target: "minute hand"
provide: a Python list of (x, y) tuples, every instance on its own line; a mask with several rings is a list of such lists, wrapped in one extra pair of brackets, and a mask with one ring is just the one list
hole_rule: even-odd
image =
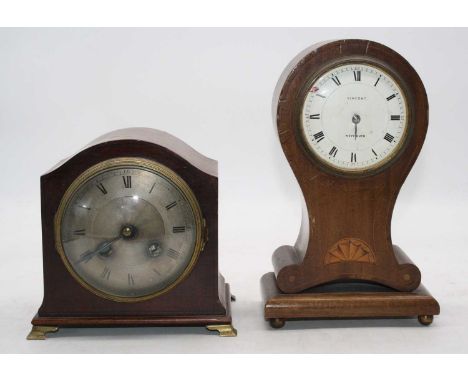
[(86, 262), (85, 263), (89, 261), (96, 255), (103, 252), (104, 251), (111, 246), (111, 244), (118, 240), (122, 238), (122, 236), (120, 235), (116, 237), (100, 243), (94, 251), (87, 251), (81, 255), (81, 258), (75, 263), (78, 264), (82, 262)]

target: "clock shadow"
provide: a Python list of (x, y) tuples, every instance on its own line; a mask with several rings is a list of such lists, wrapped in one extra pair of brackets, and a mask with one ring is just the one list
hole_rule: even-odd
[(94, 338), (98, 337), (105, 338), (113, 338), (121, 340), (125, 337), (129, 339), (135, 339), (141, 337), (155, 339), (159, 336), (170, 335), (212, 335), (216, 336), (218, 333), (210, 332), (203, 326), (197, 327), (174, 326), (172, 327), (112, 327), (78, 328), (60, 328), (58, 332), (48, 334), (47, 337), (51, 339), (56, 338)]

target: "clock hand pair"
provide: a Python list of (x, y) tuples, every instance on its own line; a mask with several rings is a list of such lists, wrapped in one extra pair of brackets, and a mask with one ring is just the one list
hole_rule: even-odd
[(111, 245), (118, 240), (123, 238), (123, 237), (122, 233), (118, 236), (100, 243), (94, 251), (87, 251), (81, 255), (81, 258), (75, 263), (78, 264), (84, 262), (86, 263), (91, 260), (94, 256), (98, 254), (105, 255), (110, 249)]
[(361, 120), (360, 116), (358, 114), (354, 114), (352, 118), (352, 123), (353, 123), (355, 127), (355, 131), (354, 135), (355, 137), (355, 141), (357, 138), (357, 126), (358, 124)]
[(81, 258), (75, 263), (77, 264), (90, 261), (92, 258), (98, 254), (105, 256), (110, 254), (111, 245), (116, 241), (122, 239), (133, 239), (137, 234), (137, 230), (135, 226), (127, 224), (122, 227), (119, 235), (113, 238), (100, 243), (94, 251), (87, 251), (81, 255)]

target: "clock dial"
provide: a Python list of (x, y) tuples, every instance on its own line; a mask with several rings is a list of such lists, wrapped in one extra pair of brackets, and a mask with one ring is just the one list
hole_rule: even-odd
[(362, 172), (382, 166), (394, 157), (403, 144), (408, 130), (407, 121), (408, 110), (405, 94), (394, 78), (379, 68), (366, 64), (346, 64), (334, 68), (321, 75), (310, 87), (303, 103), (301, 118), (301, 128), (306, 144), (317, 159), (334, 168), (346, 172)]
[(110, 298), (120, 300), (151, 297), (168, 289), (189, 272), (198, 254), (201, 216), (198, 204), (186, 183), (169, 169), (154, 162), (131, 158), (121, 158), (105, 162), (86, 171), (72, 185), (62, 201), (57, 223), (58, 235), (58, 247), (68, 268), (81, 283), (93, 291)]

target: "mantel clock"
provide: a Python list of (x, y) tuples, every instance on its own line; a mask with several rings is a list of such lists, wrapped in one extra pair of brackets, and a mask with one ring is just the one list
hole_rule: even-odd
[(231, 323), (229, 286), (218, 272), (218, 197), (217, 162), (202, 156), (180, 140), (166, 133), (150, 129), (135, 128), (116, 131), (103, 136), (41, 177), (44, 289), (44, 300), (37, 314), (32, 320), (33, 328), (28, 339), (44, 339), (46, 333), (55, 331), (62, 327), (125, 326), (204, 326), (225, 336), (234, 336), (236, 332)]
[(282, 246), (273, 255), (274, 273), (267, 273), (261, 281), (265, 303), (265, 317), (275, 327), (282, 327), (286, 319), (349, 317), (390, 317), (417, 316), (422, 324), (431, 324), (434, 315), (439, 313), (439, 305), (421, 284), (421, 271), (398, 246), (393, 245), (391, 237), (391, 219), (396, 198), (422, 147), (428, 124), (428, 102), (423, 83), (414, 69), (402, 56), (389, 48), (376, 42), (361, 40), (339, 40), (312, 46), (294, 59), (281, 76), (274, 96), (273, 114), (283, 151), (300, 185), (304, 199), (303, 216), (300, 232), (295, 246)]

